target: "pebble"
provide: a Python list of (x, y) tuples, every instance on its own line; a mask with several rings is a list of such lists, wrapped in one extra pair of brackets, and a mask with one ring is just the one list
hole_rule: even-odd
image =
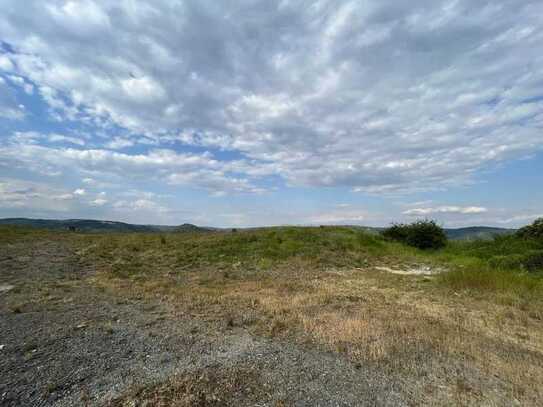
[(0, 292), (7, 292), (15, 288), (15, 286), (14, 285), (4, 284), (0, 284)]

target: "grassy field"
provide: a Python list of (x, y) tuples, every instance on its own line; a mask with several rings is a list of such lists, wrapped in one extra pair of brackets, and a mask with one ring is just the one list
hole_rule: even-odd
[[(97, 273), (89, 277), (89, 284), (120, 297), (153, 298), (171, 304), (183, 314), (231, 329), (245, 329), (252, 335), (327, 350), (361, 365), (370, 365), (405, 384), (415, 402), (446, 406), (449, 400), (461, 405), (540, 405), (543, 401), (543, 282), (542, 272), (525, 270), (515, 258), (543, 250), (543, 245), (510, 237), (499, 238), (494, 241), (454, 242), (439, 251), (420, 251), (359, 230), (337, 227), (306, 228), (286, 227), (232, 233), (160, 234), (51, 234), (2, 227), (0, 240), (7, 243), (38, 237), (65, 239), (76, 247), (80, 261), (96, 268)], [(401, 275), (382, 270), (408, 270), (422, 267), (437, 273), (428, 275)]]

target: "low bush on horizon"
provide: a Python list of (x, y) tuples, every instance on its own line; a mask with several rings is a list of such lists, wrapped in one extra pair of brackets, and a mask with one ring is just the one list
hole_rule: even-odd
[[(539, 239), (534, 237), (526, 237), (532, 235), (529, 233), (521, 232), (517, 234), (496, 236), (491, 240), (458, 241), (450, 242), (442, 253), (442, 257), (464, 264), (464, 266), (468, 258), (480, 268), (484, 266), (495, 270), (506, 271), (514, 271), (533, 272), (543, 271), (543, 239)], [(524, 228), (534, 227), (533, 225)], [(535, 225), (538, 225), (537, 220)]]
[(442, 227), (432, 220), (422, 220), (407, 224), (394, 224), (382, 232), (383, 236), (387, 239), (400, 242), (419, 249), (426, 250), (433, 250), (440, 249), (446, 246), (448, 239)]
[(521, 228), (516, 232), (515, 236), (525, 239), (532, 239), (543, 240), (543, 218), (538, 218), (530, 225), (525, 226)]

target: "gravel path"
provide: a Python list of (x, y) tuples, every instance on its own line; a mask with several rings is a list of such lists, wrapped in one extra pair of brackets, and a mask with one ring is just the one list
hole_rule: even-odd
[(168, 383), (182, 383), (177, 389), (178, 405), (317, 406), (406, 405), (398, 385), (379, 372), (353, 363), (336, 355), (299, 345), (251, 336), (242, 328), (227, 328), (179, 314), (165, 303), (111, 297), (86, 282), (93, 273), (92, 267), (80, 265), (68, 243), (61, 241), (38, 241), (31, 244), (0, 245), (0, 285), (14, 287), (0, 293), (0, 406), (64, 406), (141, 405), (133, 401), (144, 396), (141, 389), (164, 389), (163, 394), (169, 391)]

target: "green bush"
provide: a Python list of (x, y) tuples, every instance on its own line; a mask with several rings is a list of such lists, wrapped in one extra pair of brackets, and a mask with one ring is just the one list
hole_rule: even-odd
[(543, 240), (543, 218), (538, 218), (540, 219), (535, 220), (533, 224), (520, 228), (516, 233), (517, 236), (526, 239), (536, 239)]
[(385, 229), (382, 234), (386, 239), (406, 243), (410, 229), (410, 225), (404, 224), (392, 224), (390, 227)]
[(543, 271), (543, 250), (532, 250), (525, 253), (519, 254), (500, 255), (494, 256), (489, 260), (489, 265), (494, 268), (502, 270), (523, 270), (531, 272)]
[(528, 271), (531, 272), (543, 271), (543, 251), (535, 251), (526, 255), (522, 263), (523, 268)]
[(447, 238), (443, 229), (435, 221), (429, 220), (422, 220), (407, 224), (394, 224), (383, 231), (383, 236), (388, 239), (402, 242), (410, 246), (425, 250), (432, 249), (440, 249), (447, 245)]
[(522, 268), (522, 263), (525, 256), (521, 254), (511, 254), (509, 255), (500, 255), (494, 256), (490, 258), (488, 263), (493, 269), (506, 270), (514, 270)]

